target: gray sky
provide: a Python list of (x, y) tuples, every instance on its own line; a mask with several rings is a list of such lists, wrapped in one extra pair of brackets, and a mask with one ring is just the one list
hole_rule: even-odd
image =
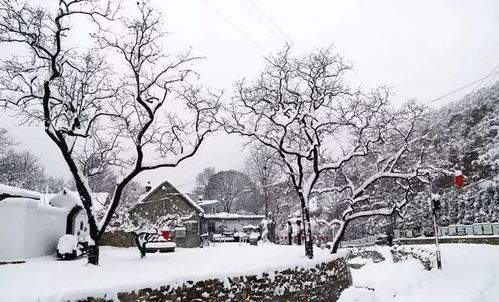
[[(202, 81), (211, 87), (225, 90), (225, 97), (230, 98), (234, 82), (245, 77), (252, 80), (264, 64), (263, 56), (279, 50), (289, 38), (294, 45), (296, 54), (331, 45), (354, 65), (352, 84), (368, 88), (384, 85), (393, 87), (395, 102), (401, 102), (411, 98), (426, 102), (471, 82), (491, 72), (499, 63), (499, 1), (485, 0), (410, 1), (390, 0), (330, 1), (252, 0), (154, 0), (155, 5), (163, 12), (166, 29), (170, 32), (167, 42), (169, 49), (180, 50), (192, 46), (194, 54), (207, 57), (198, 66)], [(145, 174), (138, 179), (156, 184), (166, 179), (178, 186), (181, 191), (188, 191), (193, 188), (195, 176), (205, 167), (212, 166), (219, 170), (243, 168), (244, 154), (239, 137), (218, 134), (208, 139), (197, 155), (174, 170), (166, 169)], [(58, 151), (40, 128), (18, 127), (15, 118), (0, 115), (0, 127), (8, 128), (20, 144), (18, 148), (29, 149), (39, 156), (49, 174), (70, 177)], [(475, 88), (471, 87), (433, 104), (437, 106), (456, 99)], [(272, 21), (279, 29), (273, 28)]]

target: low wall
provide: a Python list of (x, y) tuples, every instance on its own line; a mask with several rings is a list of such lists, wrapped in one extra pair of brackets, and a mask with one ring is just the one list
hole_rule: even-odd
[[(470, 237), (439, 237), (439, 243), (444, 243), (442, 244), (451, 243), (476, 244), (482, 244), (499, 245), (499, 236), (492, 237), (484, 236), (472, 236), (474, 237), (468, 236)], [(430, 237), (428, 238), (403, 238), (395, 240), (394, 243), (399, 243), (402, 245), (406, 245), (429, 244), (435, 244), (435, 237)]]
[(99, 244), (102, 245), (118, 247), (124, 247), (126, 248), (135, 246), (135, 243), (133, 234), (129, 232), (121, 231), (116, 231), (112, 232), (104, 232), (104, 233), (99, 241)]
[(244, 301), (292, 301), (297, 302), (316, 301), (333, 302), (337, 300), (343, 290), (352, 284), (351, 274), (343, 257), (329, 262), (322, 263), (310, 268), (297, 268), (258, 275), (251, 275), (220, 279), (213, 279), (196, 282), (190, 282), (178, 287), (162, 286), (156, 289), (146, 288), (136, 291), (118, 293), (116, 298), (110, 300), (106, 299), (88, 297), (81, 302), (97, 302), (118, 301), (122, 302), (143, 301)]

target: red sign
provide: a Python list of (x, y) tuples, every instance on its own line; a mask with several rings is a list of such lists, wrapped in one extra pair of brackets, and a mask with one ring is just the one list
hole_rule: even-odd
[(162, 235), (165, 240), (169, 240), (170, 234), (170, 232), (168, 231), (161, 231)]
[(464, 176), (461, 171), (456, 171), (455, 173), (455, 177), (454, 182), (455, 180), (455, 185), (459, 187), (463, 187), (465, 184), (465, 180)]

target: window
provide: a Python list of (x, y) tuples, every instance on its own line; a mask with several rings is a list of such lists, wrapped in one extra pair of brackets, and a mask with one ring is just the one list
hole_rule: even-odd
[(83, 230), (84, 226), (84, 225), (83, 221), (80, 221), (80, 230)]
[(176, 227), (174, 232), (175, 236), (175, 238), (185, 238), (186, 236), (186, 228), (184, 227)]
[(191, 227), (191, 234), (198, 234), (199, 232), (198, 228), (198, 224), (197, 222), (193, 222), (190, 227)]

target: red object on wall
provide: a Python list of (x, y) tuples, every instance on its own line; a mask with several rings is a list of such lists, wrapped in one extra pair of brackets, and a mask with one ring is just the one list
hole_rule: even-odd
[(165, 240), (169, 240), (170, 234), (170, 232), (168, 231), (161, 231), (162, 235)]
[(465, 184), (465, 180), (464, 176), (461, 171), (456, 171), (455, 174), (455, 185), (459, 187), (463, 187)]

